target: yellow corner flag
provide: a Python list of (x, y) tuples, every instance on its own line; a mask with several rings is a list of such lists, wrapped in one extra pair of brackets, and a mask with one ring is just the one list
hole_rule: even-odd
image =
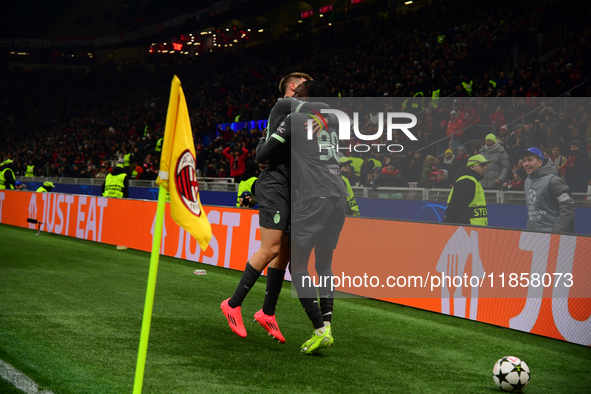
[(200, 203), (198, 183), (196, 177), (196, 165), (194, 145), (189, 115), (183, 91), (178, 77), (174, 76), (172, 84), (163, 143), (160, 168), (157, 184), (162, 185), (167, 189), (170, 195), (170, 202), (171, 216), (176, 223), (187, 231), (196, 239), (202, 250), (206, 250), (212, 235), (211, 227)]
[(196, 239), (202, 250), (206, 250), (212, 237), (211, 226), (201, 205), (199, 197), (199, 188), (196, 176), (196, 165), (194, 145), (186, 101), (178, 78), (174, 76), (172, 83), (170, 99), (166, 123), (159, 175), (157, 182), (159, 186), (159, 193), (148, 280), (138, 355), (133, 391), (134, 394), (141, 394), (142, 390), (145, 366), (158, 267), (167, 191), (170, 195), (171, 216), (176, 223), (187, 231)]

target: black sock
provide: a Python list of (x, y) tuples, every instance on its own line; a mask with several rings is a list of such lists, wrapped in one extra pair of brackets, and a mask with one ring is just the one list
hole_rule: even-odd
[(228, 303), (230, 307), (235, 308), (242, 305), (242, 302), (256, 282), (261, 273), (252, 267), (248, 261), (245, 268), (245, 269), (238, 285), (234, 293)]
[[(295, 275), (292, 279), (298, 295), (299, 300), (305, 311), (308, 317), (313, 324), (315, 329), (324, 327), (322, 316), (318, 303), (316, 288), (311, 283), (311, 279), (307, 270)], [(304, 277), (306, 277), (305, 284), (301, 282)]]
[(320, 282), (321, 286), (318, 288), (320, 299), (320, 307), (322, 315), (323, 321), (331, 322), (332, 315), (334, 304), (334, 290), (332, 290), (332, 278), (333, 274), (331, 268), (318, 273), (319, 277), (321, 278)]
[(283, 279), (284, 281), (285, 271), (269, 267), (268, 266), (267, 273), (267, 283), (265, 296), (263, 306), (263, 311), (266, 315), (270, 316), (274, 315), (277, 303), (282, 287)]

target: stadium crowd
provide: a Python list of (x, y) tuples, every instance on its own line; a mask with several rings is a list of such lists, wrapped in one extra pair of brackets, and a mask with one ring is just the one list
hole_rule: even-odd
[[(253, 158), (261, 130), (218, 130), (216, 125), (236, 120), (266, 119), (278, 96), (277, 84), (283, 75), (299, 69), (326, 83), (333, 97), (380, 97), (385, 110), (414, 112), (420, 121), (414, 131), (419, 141), (411, 141), (399, 133), (394, 142), (404, 146), (404, 152), (358, 154), (363, 164), (353, 169), (353, 183), (374, 187), (415, 183), (432, 187), (449, 186), (466, 157), (482, 151), (505, 157), (491, 188), (519, 188), (519, 149), (531, 146), (542, 147), (567, 179), (572, 179), (571, 191), (585, 191), (589, 178), (588, 150), (591, 143), (591, 107), (588, 100), (564, 111), (556, 111), (548, 98), (568, 92), (571, 97), (591, 97), (589, 78), (591, 56), (588, 25), (577, 23), (585, 15), (569, 16), (563, 3), (556, 0), (537, 1), (529, 0), (518, 4), (500, 1), (436, 3), (405, 15), (381, 12), (381, 3), (366, 4), (356, 11), (361, 17), (315, 31), (292, 30), (262, 45), (195, 57), (155, 55), (148, 60), (149, 65), (127, 62), (96, 65), (89, 72), (41, 69), (26, 72), (18, 67), (0, 76), (0, 96), (5, 105), (0, 108), (0, 128), (5, 139), (1, 152), (2, 160), (11, 158), (16, 175), (24, 175), (31, 164), (36, 176), (103, 177), (128, 153), (136, 179), (156, 179), (158, 168), (157, 142), (162, 135), (172, 75), (179, 75), (186, 95), (197, 149), (197, 164), (202, 176), (221, 178), (240, 175), (246, 161)], [(532, 56), (538, 34), (553, 35), (553, 21), (562, 16), (576, 20), (561, 46), (541, 61)], [(523, 60), (514, 68), (509, 68), (511, 47), (521, 52)], [(368, 133), (377, 128), (374, 114), (368, 113), (363, 127)], [(231, 166), (236, 151), (241, 158), (241, 168)]]

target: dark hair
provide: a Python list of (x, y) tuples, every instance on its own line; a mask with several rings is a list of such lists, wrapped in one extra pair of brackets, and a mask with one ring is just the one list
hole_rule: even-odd
[(293, 97), (328, 97), (328, 90), (325, 84), (319, 81), (308, 80), (302, 83), (296, 88), (295, 92)]

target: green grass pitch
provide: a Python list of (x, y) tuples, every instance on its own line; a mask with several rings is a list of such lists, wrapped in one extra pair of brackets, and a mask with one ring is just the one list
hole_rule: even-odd
[[(242, 339), (232, 333), (219, 309), (220, 302), (231, 295), (241, 276), (239, 272), (161, 256), (143, 390), (147, 393), (375, 393), (395, 392), (422, 393), (499, 393), (491, 377), (494, 362), (502, 356), (513, 355), (523, 358), (531, 368), (532, 380), (525, 393), (591, 393), (591, 348), (457, 318), (367, 299), (336, 299), (333, 323), (335, 346), (315, 356), (304, 356), (299, 353), (300, 346), (313, 332), (298, 300), (290, 297), (290, 286), (287, 282), (277, 310), (277, 318), (287, 343), (281, 346), (252, 321), (252, 317), (262, 304), (266, 279), (262, 276), (244, 303), (242, 311), (249, 337)], [(45, 233), (35, 237), (36, 231), (0, 225), (0, 358), (26, 374), (44, 388), (57, 393), (132, 393), (149, 265), (149, 254)], [(0, 392), (13, 393), (11, 386), (0, 379)], [(206, 276), (193, 275), (195, 268), (206, 268)]]

